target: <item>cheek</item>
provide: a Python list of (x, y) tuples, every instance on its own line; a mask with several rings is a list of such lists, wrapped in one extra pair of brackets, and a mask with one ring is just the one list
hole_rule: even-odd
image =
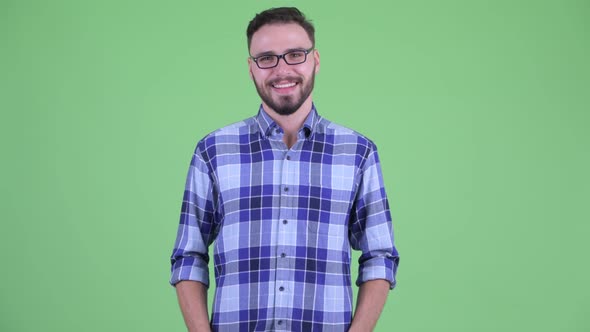
[(307, 65), (305, 69), (301, 71), (301, 75), (302, 75), (309, 78), (315, 74), (316, 70), (316, 66), (312, 65), (308, 66)]
[(253, 80), (259, 84), (262, 84), (267, 80), (268, 76), (268, 75), (259, 71), (255, 70), (253, 71), (252, 72), (252, 76)]

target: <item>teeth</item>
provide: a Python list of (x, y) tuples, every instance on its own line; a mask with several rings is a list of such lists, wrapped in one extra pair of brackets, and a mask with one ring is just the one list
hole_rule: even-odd
[(276, 88), (286, 88), (291, 87), (296, 85), (296, 83), (287, 83), (283, 84), (278, 84), (272, 85)]

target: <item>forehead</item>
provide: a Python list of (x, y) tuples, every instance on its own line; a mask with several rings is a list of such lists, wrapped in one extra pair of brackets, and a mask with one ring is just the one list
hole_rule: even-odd
[(310, 48), (312, 43), (304, 29), (299, 25), (295, 23), (288, 23), (284, 24), (268, 24), (263, 26), (253, 34), (250, 47), (250, 50), (252, 54), (263, 52), (275, 52), (279, 53), (294, 48)]

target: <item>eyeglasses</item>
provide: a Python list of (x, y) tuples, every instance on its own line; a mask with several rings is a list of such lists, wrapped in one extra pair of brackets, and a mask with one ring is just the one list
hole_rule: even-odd
[(281, 55), (273, 55), (271, 54), (267, 55), (263, 55), (256, 57), (250, 57), (257, 65), (261, 69), (268, 69), (276, 67), (278, 64), (280, 59), (283, 58), (286, 64), (290, 65), (294, 65), (303, 63), (307, 60), (307, 55), (315, 48), (311, 48), (306, 50), (296, 50), (287, 52)]

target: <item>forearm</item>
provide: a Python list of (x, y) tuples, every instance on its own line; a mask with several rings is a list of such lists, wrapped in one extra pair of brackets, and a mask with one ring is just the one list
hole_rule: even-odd
[(203, 283), (194, 281), (182, 281), (176, 284), (176, 289), (179, 303), (184, 319), (186, 325), (189, 332), (193, 332), (210, 331), (210, 327), (208, 315), (207, 302), (207, 288)]
[(385, 303), (390, 289), (390, 282), (382, 279), (365, 281), (360, 287), (359, 290), (356, 309), (349, 332), (361, 331), (364, 332), (373, 330), (380, 315)]

